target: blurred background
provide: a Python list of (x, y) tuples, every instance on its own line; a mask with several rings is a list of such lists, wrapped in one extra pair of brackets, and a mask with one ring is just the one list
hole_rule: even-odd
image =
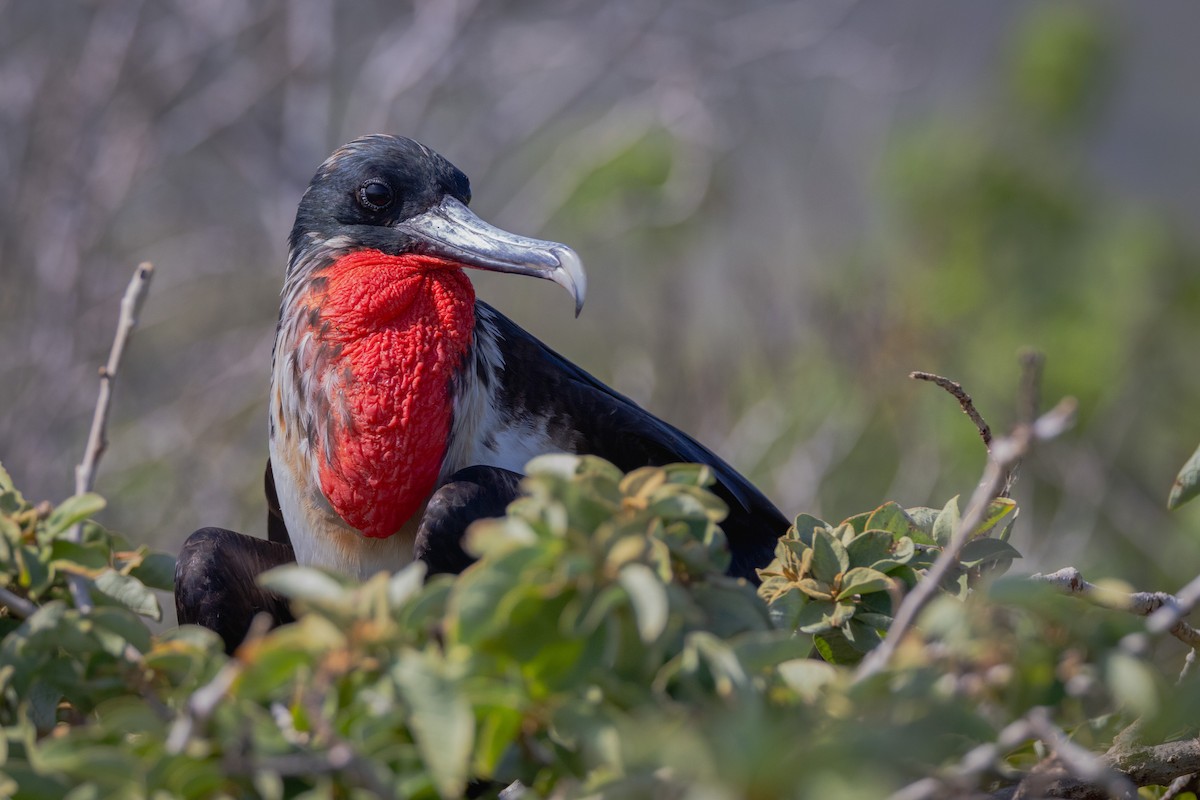
[(1200, 568), (1200, 506), (1167, 515), (1164, 502), (1174, 475), (1200, 439), (1200, 293), (1196, 233), (1200, 219), (1200, 50), (1194, 43), (1200, 8), (1185, 0), (1143, 7), (1115, 2), (719, 2), (715, 0), (429, 0), (399, 2), (0, 1), (0, 458), (29, 497), (58, 500), (70, 494), (123, 290), (139, 260), (158, 268), (121, 376), (98, 488), (111, 502), (102, 519), (134, 540), (173, 550), (203, 524), (265, 533), (261, 478), (266, 449), (266, 394), (286, 239), (301, 190), (333, 147), (369, 131), (411, 135), (439, 151), (472, 177), (476, 211), (503, 228), (571, 243), (590, 270), (589, 303), (578, 321), (561, 289), (547, 283), (473, 274), (480, 295), (589, 371), (706, 442), (751, 477), (790, 515), (804, 511), (835, 521), (893, 498), (905, 505), (938, 504), (973, 489), (985, 459), (977, 432), (946, 393), (906, 378), (911, 369), (931, 370), (961, 381), (995, 429), (1012, 423), (1022, 346), (1046, 352), (1046, 405), (1067, 393), (1081, 399), (1080, 425), (1024, 465), (1016, 496), (1023, 508), (1014, 538), (1028, 571), (1075, 564), (1094, 578), (1117, 574), (1145, 589), (1174, 590)]

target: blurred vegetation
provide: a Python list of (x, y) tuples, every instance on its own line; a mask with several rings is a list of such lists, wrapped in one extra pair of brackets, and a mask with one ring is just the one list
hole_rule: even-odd
[[(1100, 751), (1135, 719), (1142, 745), (1195, 735), (1200, 688), (1194, 677), (1174, 685), (1129, 635), (1143, 628), (1132, 616), (1083, 604), (1025, 580), (991, 582), (1018, 553), (1003, 540), (1017, 510), (1011, 500), (997, 500), (964, 552), (962, 564), (885, 670), (864, 678), (852, 669), (889, 629), (898, 592), (917, 583), (959, 521), (958, 507), (902, 509), (890, 503), (834, 526), (803, 516), (781, 541), (760, 589), (723, 574), (728, 557), (708, 468), (695, 465), (644, 468), (625, 475), (599, 458), (553, 455), (531, 461), (525, 491), (502, 519), (479, 523), (468, 533), (468, 546), (481, 559), (460, 575), (426, 578), (421, 563), (356, 584), (311, 568), (281, 567), (262, 576), (264, 584), (292, 598), (300, 619), (270, 632), (255, 631), (231, 659), (214, 633), (188, 626), (153, 635), (143, 619), (159, 616), (150, 587), (161, 586), (169, 556), (135, 551), (90, 520), (83, 546), (70, 544), (65, 529), (101, 507), (95, 496), (78, 497), (53, 509), (32, 507), (0, 471), (0, 588), (33, 606), (0, 614), (0, 793), (18, 800), (103, 797), (414, 798), (494, 796), (518, 780), (526, 797), (879, 798), (922, 779), (942, 782), (921, 797), (959, 797), (1014, 785), (1042, 756), (1043, 730), (1001, 734), (1028, 717), (1070, 731), (1075, 744)], [(85, 613), (72, 607), (65, 575), (88, 575), (98, 605)], [(974, 749), (1003, 737), (989, 757)]]

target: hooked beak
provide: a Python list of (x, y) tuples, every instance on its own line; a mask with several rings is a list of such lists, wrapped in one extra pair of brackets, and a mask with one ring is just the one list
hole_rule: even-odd
[(575, 301), (575, 314), (577, 318), (584, 304), (587, 282), (581, 259), (572, 249), (562, 244), (520, 236), (495, 227), (482, 220), (457, 199), (447, 196), (441, 203), (418, 215), (397, 224), (396, 228), (412, 236), (414, 251), (442, 257), (469, 267), (492, 271), (533, 276), (553, 281), (571, 293)]

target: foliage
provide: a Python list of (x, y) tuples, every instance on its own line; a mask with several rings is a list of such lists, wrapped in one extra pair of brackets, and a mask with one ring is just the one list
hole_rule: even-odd
[[(287, 566), (265, 574), (264, 583), (294, 600), (298, 622), (251, 638), (229, 659), (212, 633), (188, 627), (152, 634), (146, 622), (159, 612), (147, 587), (167, 587), (170, 557), (134, 549), (89, 520), (83, 546), (67, 547), (64, 531), (100, 507), (97, 497), (70, 500), (52, 511), (26, 503), (3, 474), (0, 515), (4, 536), (0, 586), (38, 607), (27, 620), (3, 616), (0, 677), (0, 792), (18, 797), (459, 797), (467, 790), (492, 796), (517, 779), (537, 797), (878, 797), (918, 778), (945, 770), (1029, 709), (1044, 705), (1085, 746), (1104, 742), (1134, 717), (1160, 737), (1191, 730), (1200, 694), (1189, 686), (1173, 689), (1145, 656), (1120, 647), (1136, 622), (1017, 581), (990, 581), (1017, 554), (1003, 539), (1017, 509), (1009, 500), (996, 500), (957, 572), (887, 671), (858, 682), (851, 666), (887, 631), (899, 592), (918, 581), (958, 521), (958, 504), (905, 510), (891, 503), (833, 526), (803, 514), (781, 542), (760, 588), (726, 577), (721, 501), (706, 491), (709, 469), (691, 464), (641, 469), (626, 475), (595, 457), (547, 456), (530, 463), (526, 492), (504, 518), (474, 525), (468, 543), (480, 560), (460, 576), (425, 578), (421, 564), (356, 585), (318, 570)], [(72, 607), (64, 579), (69, 573), (89, 576), (98, 605), (85, 614)], [(1008, 755), (1008, 768), (1030, 766), (1035, 753), (1024, 745)]]

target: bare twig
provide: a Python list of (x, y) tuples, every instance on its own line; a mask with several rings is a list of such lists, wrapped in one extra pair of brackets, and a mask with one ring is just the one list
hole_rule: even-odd
[(1194, 792), (1197, 788), (1197, 773), (1189, 773), (1174, 780), (1159, 800), (1174, 800), (1186, 791)]
[(1111, 798), (1136, 798), (1137, 788), (1128, 776), (1117, 770), (1100, 756), (1094, 754), (1069, 739), (1052, 721), (1047, 710), (1043, 708), (1030, 709), (1026, 717), (1034, 733), (1048, 746), (1053, 749), (1059, 760), (1071, 775), (1086, 783), (1102, 787)]
[(1019, 423), (1031, 424), (1039, 415), (1042, 377), (1042, 369), (1045, 359), (1043, 354), (1035, 350), (1029, 349), (1022, 352), (1019, 357), (1020, 362), (1023, 368), (1021, 384), (1018, 391), (1018, 402), (1017, 407)]
[[(1148, 626), (1152, 624), (1161, 610), (1178, 608), (1179, 604), (1176, 598), (1164, 592), (1144, 592), (1128, 593), (1099, 587), (1087, 581), (1075, 567), (1068, 567), (1049, 574), (1034, 574), (1029, 578), (1034, 581), (1047, 584), (1064, 593), (1084, 599), (1097, 605), (1127, 611), (1136, 615), (1149, 617)], [(1200, 632), (1181, 619), (1175, 619), (1170, 628), (1164, 630), (1192, 648), (1200, 647)]]
[[(197, 725), (207, 720), (244, 668), (243, 662), (235, 658), (225, 663), (210, 682), (193, 692), (180, 714), (176, 718), (169, 733), (166, 746), (169, 753), (176, 754), (182, 752), (191, 738)], [(271, 618), (265, 613), (260, 612), (252, 620), (241, 648), (258, 641), (271, 628)]]
[[(137, 322), (137, 316), (146, 293), (153, 270), (153, 264), (144, 262), (137, 267), (122, 299), (117, 329), (106, 364), (100, 368), (100, 387), (91, 427), (83, 459), (76, 468), (75, 495), (83, 495), (94, 487), (96, 467), (107, 445), (107, 424), (113, 387), (127, 340)], [(79, 575), (68, 575), (68, 584), (76, 607), (83, 611), (91, 610), (92, 604), (86, 579)], [(68, 536), (71, 541), (78, 542), (82, 540), (82, 524), (75, 524)]]
[(23, 618), (27, 618), (31, 616), (36, 612), (37, 608), (33, 603), (15, 594), (4, 588), (0, 588), (0, 604), (7, 608), (12, 615)]
[(1188, 582), (1171, 600), (1173, 600), (1154, 612), (1148, 621), (1148, 627), (1152, 633), (1159, 633), (1172, 629), (1179, 619), (1189, 614), (1200, 599), (1200, 575)]
[(990, 427), (975, 406), (972, 398), (963, 388), (961, 384), (950, 379), (936, 374), (922, 371), (915, 371), (910, 373), (910, 379), (932, 382), (941, 387), (957, 399), (963, 412), (970, 418), (975, 425), (986, 447), (990, 451), (993, 437)]
[(1034, 440), (1057, 436), (1073, 420), (1076, 403), (1073, 398), (1066, 398), (1048, 413), (1031, 424), (1019, 424), (1012, 435), (994, 440), (982, 481), (973, 494), (967, 509), (942, 553), (923, 578), (902, 602), (884, 641), (866, 656), (857, 669), (855, 681), (861, 681), (879, 672), (886, 667), (903, 637), (912, 626), (919, 614), (936, 594), (943, 579), (958, 562), (963, 548), (984, 520), (990, 503), (1002, 493), (1011, 469), (1025, 454)]
[(1007, 725), (999, 734), (995, 742), (984, 743), (974, 748), (964, 755), (958, 764), (939, 777), (927, 777), (906, 786), (891, 795), (887, 800), (931, 800), (942, 797), (960, 797), (974, 788), (983, 775), (997, 771), (1002, 759), (1006, 754), (1034, 736), (1031, 726), (1024, 716)]
[[(1179, 778), (1200, 772), (1200, 738), (1145, 747), (1129, 746), (1124, 742), (1116, 742), (1100, 759), (1104, 765), (1118, 772), (1136, 786), (1172, 785)], [(998, 800), (1006, 800), (1030, 796), (1027, 783), (1031, 778), (1040, 777), (1035, 796), (1084, 800), (1108, 798), (1114, 795), (1105, 784), (1084, 779), (1068, 770), (1063, 763), (1059, 769), (1035, 770), (1020, 786), (1006, 788), (992, 796)]]
[(1189, 676), (1193, 671), (1196, 660), (1196, 648), (1189, 650), (1185, 658), (1184, 664), (1177, 679), (1177, 684), (1182, 684)]

